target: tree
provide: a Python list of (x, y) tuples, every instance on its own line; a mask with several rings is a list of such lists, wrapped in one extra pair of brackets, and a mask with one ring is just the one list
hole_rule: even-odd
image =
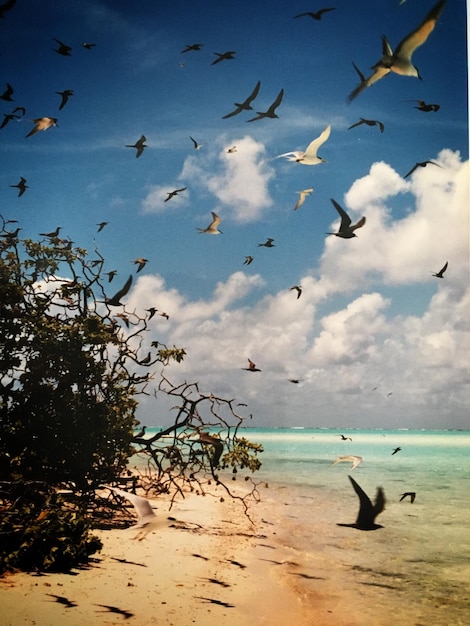
[[(140, 474), (140, 482), (148, 492), (177, 494), (189, 489), (206, 492), (214, 482), (223, 485), (228, 494), (235, 496), (217, 474), (219, 468), (257, 470), (260, 464), (255, 455), (262, 449), (237, 435), (243, 420), (234, 410), (231, 401), (201, 393), (197, 382), (174, 386), (161, 374), (161, 382), (155, 383), (155, 365), (163, 368), (172, 360), (179, 362), (184, 358), (185, 348), (168, 347), (148, 337), (152, 312), (127, 311), (124, 302), (134, 280), (131, 275), (112, 296), (107, 295), (114, 272), (105, 273), (105, 260), (96, 249), (91, 260), (87, 251), (60, 237), (60, 228), (51, 233), (43, 233), (39, 241), (19, 238), (21, 229), (7, 230), (8, 222), (3, 221), (0, 237), (0, 474), (4, 515), (0, 531), (11, 543), (10, 556), (32, 524), (41, 535), (40, 521), (48, 522), (48, 530), (68, 527), (68, 537), (80, 530), (82, 548), (64, 561), (61, 546), (54, 545), (55, 560), (36, 555), (37, 547), (31, 550), (32, 566), (53, 567), (86, 557), (97, 545), (89, 535), (90, 528), (89, 509), (96, 500), (96, 490), (101, 484), (117, 482), (127, 470), (131, 456), (138, 452), (148, 459), (146, 471)], [(151, 438), (136, 436), (138, 396), (152, 393), (156, 401), (159, 393), (178, 397), (177, 415), (169, 427)], [(58, 488), (66, 489), (75, 497), (73, 507), (57, 494)], [(257, 497), (256, 485), (253, 481), (247, 497)], [(49, 524), (53, 509), (57, 525)], [(19, 560), (20, 566), (29, 559)]]

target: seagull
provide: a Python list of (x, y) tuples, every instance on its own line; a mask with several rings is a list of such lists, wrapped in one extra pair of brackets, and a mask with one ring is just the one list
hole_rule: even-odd
[(190, 136), (189, 138), (190, 138), (194, 145), (194, 149), (198, 150), (201, 149), (204, 144), (200, 144), (194, 139)]
[(105, 303), (109, 306), (122, 306), (120, 299), (127, 294), (132, 284), (133, 279), (131, 274), (128, 279), (124, 285), (115, 295), (110, 298), (105, 298)]
[(288, 290), (296, 290), (297, 292), (297, 299), (299, 299), (302, 293), (302, 289), (300, 285), (294, 285)]
[(328, 125), (320, 135), (320, 136), (312, 141), (304, 152), (298, 151), (294, 151), (281, 154), (275, 158), (285, 157), (288, 161), (292, 161), (307, 165), (315, 165), (327, 162), (316, 154), (320, 146), (327, 141), (331, 132), (331, 125)]
[(418, 167), (425, 167), (429, 164), (432, 164), (441, 167), (443, 167), (433, 161), (427, 160), (428, 161), (421, 162), (417, 162), (413, 167), (404, 177), (405, 178), (409, 177)]
[(233, 103), (236, 109), (230, 113), (222, 117), (222, 119), (226, 119), (230, 117), (234, 116), (240, 113), (245, 110), (252, 110), (251, 102), (256, 98), (259, 92), (261, 86), (261, 82), (259, 80), (255, 86), (255, 87), (250, 95), (246, 98), (244, 102), (240, 103)]
[(270, 248), (271, 247), (275, 247), (273, 243), (274, 239), (272, 238), (268, 238), (265, 243), (262, 243), (258, 244), (258, 247), (266, 247)]
[(36, 125), (25, 137), (29, 137), (41, 131), (45, 131), (54, 126), (58, 126), (57, 122), (58, 122), (57, 118), (49, 117), (41, 117), (43, 118), (38, 118), (31, 120)]
[(439, 0), (436, 4), (429, 12), (421, 24), (401, 41), (395, 50), (393, 51), (386, 37), (382, 35), (382, 57), (373, 67), (374, 73), (369, 77), (363, 81), (351, 92), (348, 98), (350, 102), (362, 92), (367, 87), (369, 87), (391, 72), (396, 73), (400, 75), (421, 78), (418, 70), (412, 63), (412, 55), (417, 48), (425, 43), (428, 37), (434, 29), (437, 21), (446, 3), (446, 0)]
[(308, 16), (316, 20), (320, 20), (325, 12), (336, 10), (335, 8), (324, 8), (314, 12), (304, 12), (293, 17), (296, 18), (302, 17), (304, 16)]
[(0, 95), (0, 99), (7, 101), (13, 101), (13, 98), (11, 97), (14, 92), (13, 88), (12, 88), (11, 84), (7, 83), (6, 82), (7, 87), (5, 91)]
[(74, 94), (73, 90), (69, 89), (68, 89), (61, 92), (54, 92), (58, 95), (61, 95), (61, 103), (59, 107), (59, 111), (60, 110), (67, 104), (68, 100), (68, 98)]
[(375, 125), (379, 127), (380, 128), (380, 132), (383, 133), (384, 129), (384, 125), (382, 122), (375, 120), (369, 120), (361, 117), (359, 121), (349, 127), (348, 130), (356, 127), (362, 124), (365, 124), (369, 126), (373, 126)]
[(148, 261), (149, 260), (141, 257), (140, 257), (133, 261), (133, 264), (139, 265), (138, 266), (137, 272), (140, 272), (145, 266)]
[(409, 497), (410, 497), (411, 504), (412, 503), (414, 503), (416, 497), (416, 493), (414, 492), (406, 492), (401, 495), (400, 502), (404, 500), (404, 498)]
[(155, 526), (157, 522), (157, 518), (150, 504), (150, 500), (118, 488), (111, 487), (106, 485), (107, 488), (130, 501), (134, 507), (138, 517), (138, 522), (131, 528), (136, 528), (141, 529), (134, 538), (135, 539), (142, 540)]
[(14, 7), (16, 3), (16, 0), (7, 0), (6, 2), (1, 5), (0, 6), (0, 18), (4, 18), (4, 13)]
[(276, 99), (270, 106), (266, 112), (257, 112), (257, 116), (246, 121), (251, 122), (266, 118), (272, 118), (270, 119), (279, 118), (275, 111), (280, 104), (283, 98), (284, 93), (284, 89), (281, 89)]
[(214, 53), (218, 58), (211, 63), (211, 65), (214, 65), (224, 60), (229, 60), (234, 59), (235, 51), (227, 51), (223, 53), (218, 53), (216, 52)]
[(90, 50), (97, 45), (94, 43), (83, 42), (82, 45), (85, 49)]
[(340, 456), (330, 465), (336, 464), (342, 462), (352, 462), (351, 472), (353, 470), (362, 462), (363, 458), (359, 456), (352, 455), (348, 455), (346, 456)]
[(97, 224), (98, 228), (98, 231), (96, 232), (101, 232), (105, 226), (109, 224), (109, 222), (105, 221), (104, 221)]
[(212, 222), (211, 222), (207, 228), (198, 228), (199, 233), (206, 233), (214, 235), (221, 234), (223, 233), (218, 228), (218, 227), (221, 221), (220, 217), (214, 212), (210, 211), (213, 218)]
[(197, 44), (187, 45), (186, 45), (185, 49), (182, 50), (181, 53), (186, 53), (190, 51), (200, 51), (204, 44), (196, 43)]
[(348, 239), (351, 238), (356, 237), (355, 230), (363, 226), (366, 222), (366, 218), (362, 217), (355, 225), (351, 225), (351, 219), (338, 203), (334, 199), (330, 199), (333, 204), (341, 217), (341, 223), (339, 229), (337, 233), (332, 233), (330, 232), (326, 234)]
[(172, 198), (187, 189), (187, 187), (183, 187), (183, 188), (172, 190), (174, 191), (168, 192), (167, 193), (167, 198), (163, 201), (165, 202), (169, 201)]
[(355, 524), (337, 524), (340, 526), (344, 526), (351, 527), (366, 531), (382, 528), (382, 526), (375, 523), (375, 518), (385, 509), (385, 496), (382, 487), (378, 487), (374, 505), (368, 496), (351, 476), (348, 476), (357, 495), (358, 495), (360, 502), (360, 506), (357, 518)]
[(71, 52), (72, 48), (59, 40), (54, 38), (54, 41), (59, 44), (59, 48), (58, 49), (54, 49), (54, 51), (63, 56), (71, 56)]
[(261, 369), (257, 368), (254, 362), (252, 361), (248, 358), (249, 366), (249, 367), (241, 369), (251, 372), (261, 372)]
[(135, 144), (131, 145), (126, 145), (125, 147), (135, 148), (136, 150), (136, 158), (139, 158), (142, 154), (144, 150), (144, 149), (148, 147), (149, 146), (145, 145), (146, 137), (143, 135), (141, 135), (140, 139), (137, 140)]
[(348, 441), (352, 441), (352, 438), (350, 437), (344, 436), (346, 435), (341, 434), (340, 436), (343, 441), (350, 440)]
[(244, 265), (249, 265), (253, 262), (254, 258), (254, 257), (249, 255), (245, 257)]
[(422, 100), (408, 100), (405, 102), (414, 102), (418, 103), (418, 106), (414, 107), (415, 108), (421, 111), (426, 112), (436, 112), (440, 109), (440, 105), (438, 104), (433, 104), (429, 103), (429, 104)]
[(15, 185), (10, 185), (10, 187), (17, 188), (19, 189), (18, 197), (21, 197), (29, 186), (26, 183), (26, 179), (22, 176), (21, 175), (19, 183)]
[(401, 451), (401, 447), (398, 447), (394, 449), (392, 453), (392, 455), (396, 454), (397, 452)]
[(299, 194), (299, 198), (293, 210), (297, 210), (305, 201), (306, 197), (310, 195), (314, 190), (313, 188), (309, 188), (298, 192), (295, 192)]
[[(432, 274), (435, 277), (439, 278), (443, 278), (443, 275), (445, 271), (446, 271), (448, 266), (448, 262), (446, 262), (439, 272)], [(18, 195), (21, 195), (21, 191), (20, 194)]]

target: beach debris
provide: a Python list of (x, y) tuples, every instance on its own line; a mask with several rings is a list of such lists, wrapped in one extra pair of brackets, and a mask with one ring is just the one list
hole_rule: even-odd
[(361, 530), (367, 531), (382, 528), (382, 526), (375, 523), (375, 518), (385, 509), (385, 495), (382, 487), (378, 487), (374, 505), (363, 490), (351, 476), (348, 477), (360, 501), (360, 506), (357, 518), (355, 524), (337, 524), (338, 526), (351, 527)]
[(363, 458), (359, 456), (355, 455), (347, 455), (343, 456), (340, 456), (334, 461), (330, 464), (332, 465), (343, 462), (351, 462), (352, 464), (351, 471), (355, 469), (363, 460)]

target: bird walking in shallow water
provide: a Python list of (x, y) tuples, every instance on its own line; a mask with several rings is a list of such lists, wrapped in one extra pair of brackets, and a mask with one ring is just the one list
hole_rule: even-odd
[(339, 229), (337, 233), (330, 232), (325, 234), (334, 235), (338, 237), (347, 239), (351, 238), (356, 237), (354, 230), (362, 227), (366, 222), (366, 218), (362, 217), (355, 225), (352, 225), (352, 220), (342, 208), (334, 199), (330, 199), (336, 209), (341, 217), (341, 221)]

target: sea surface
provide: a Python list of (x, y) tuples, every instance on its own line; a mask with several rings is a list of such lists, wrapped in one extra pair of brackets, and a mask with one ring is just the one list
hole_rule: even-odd
[[(354, 626), (423, 625), (450, 626), (470, 624), (470, 431), (442, 430), (386, 430), (282, 428), (239, 429), (239, 435), (263, 445), (261, 470), (251, 475), (259, 485), (261, 500), (257, 506), (262, 517), (276, 528), (276, 539), (292, 552), (292, 566), (285, 576), (287, 583), (294, 585), (305, 602), (315, 601), (319, 594), (327, 598), (333, 614), (342, 615), (339, 623)], [(373, 501), (378, 487), (383, 487), (387, 506), (375, 521), (383, 527), (371, 532), (337, 525), (355, 523), (359, 502), (347, 476), (352, 476)], [(364, 459), (353, 471), (349, 462), (332, 464), (335, 459), (345, 455), (356, 455)], [(414, 504), (407, 498), (399, 500), (404, 492), (416, 492)]]

